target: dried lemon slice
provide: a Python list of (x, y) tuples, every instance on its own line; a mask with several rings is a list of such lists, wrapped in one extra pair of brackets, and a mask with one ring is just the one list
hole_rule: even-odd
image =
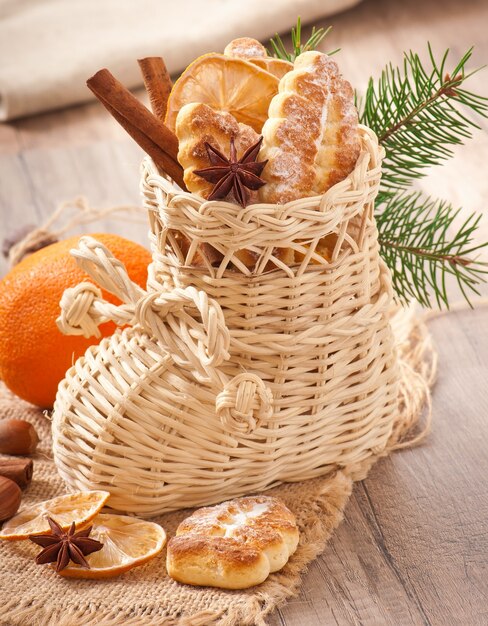
[(293, 63), (288, 61), (268, 56), (265, 47), (257, 40), (245, 37), (243, 38), (235, 39), (228, 44), (224, 51), (224, 56), (236, 58), (244, 59), (252, 63), (280, 79), (288, 72), (294, 68)]
[(108, 491), (84, 491), (61, 496), (34, 505), (23, 510), (4, 524), (0, 534), (0, 539), (15, 540), (23, 540), (34, 534), (45, 534), (52, 531), (46, 518), (53, 517), (64, 530), (68, 529), (72, 522), (75, 522), (77, 529), (83, 528), (98, 514), (110, 496)]
[(144, 563), (153, 558), (162, 550), (166, 542), (166, 534), (163, 528), (158, 524), (131, 517), (112, 514), (100, 514), (94, 519), (90, 537), (103, 543), (102, 549), (85, 557), (90, 569), (71, 563), (58, 573), (65, 577), (98, 579), (116, 576)]
[(178, 112), (187, 103), (205, 103), (214, 110), (231, 113), (237, 121), (251, 126), (256, 132), (260, 132), (263, 125), (268, 116), (269, 103), (278, 90), (279, 81), (277, 77), (246, 60), (228, 57), (220, 54), (212, 53), (200, 57), (188, 66), (174, 85), (169, 98), (166, 119), (167, 126), (174, 132)]
[(254, 57), (247, 60), (257, 66), (280, 79), (287, 73), (293, 69), (293, 64), (288, 61), (280, 59), (270, 57), (266, 57), (262, 58)]

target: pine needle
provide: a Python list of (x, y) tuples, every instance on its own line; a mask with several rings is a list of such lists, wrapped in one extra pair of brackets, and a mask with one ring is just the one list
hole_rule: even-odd
[(446, 71), (449, 49), (438, 62), (428, 44), (429, 63), (424, 65), (417, 54), (411, 51), (405, 54), (403, 68), (387, 65), (377, 81), (370, 79), (364, 99), (360, 104), (360, 121), (374, 130), (386, 151), (386, 157), (383, 163), (382, 189), (394, 190), (406, 188), (415, 180), (425, 176), (427, 168), (441, 163), (453, 155), (452, 146), (462, 144), (472, 136), (472, 128), (480, 128), (473, 118), (473, 114), (488, 118), (488, 99), (464, 89), (464, 84), (475, 72), (466, 72), (466, 65), (472, 56), (473, 48), (469, 49), (454, 66), (450, 72)]
[(479, 260), (479, 252), (488, 246), (488, 242), (478, 244), (473, 242), (482, 215), (474, 213), (468, 216), (459, 227), (456, 223), (460, 214), (460, 209), (455, 209), (447, 202), (426, 197), (419, 192), (402, 192), (391, 197), (380, 207), (376, 218), (382, 255), (392, 273), (394, 288), (401, 302), (406, 303), (413, 298), (428, 308), (434, 300), (439, 307), (449, 307), (448, 291), (446, 281), (449, 275), (453, 275), (464, 298), (470, 303), (470, 294), (479, 294), (477, 287), (486, 280), (484, 276), (488, 274), (488, 264)]
[(457, 226), (459, 211), (446, 202), (424, 197), (418, 192), (407, 191), (411, 184), (426, 174), (429, 167), (442, 163), (453, 154), (452, 146), (462, 144), (472, 136), (472, 130), (479, 127), (475, 120), (476, 115), (488, 117), (488, 99), (465, 89), (464, 84), (477, 70), (467, 73), (466, 66), (472, 55), (473, 47), (465, 53), (450, 71), (446, 71), (449, 49), (438, 62), (428, 44), (428, 64), (422, 64), (419, 55), (411, 51), (405, 54), (403, 68), (387, 66), (377, 81), (370, 79), (364, 99), (359, 105), (361, 122), (373, 129), (386, 151), (380, 190), (376, 202), (376, 214), (382, 255), (392, 272), (394, 289), (402, 303), (414, 298), (428, 308), (434, 300), (439, 307), (450, 307), (446, 279), (452, 275), (465, 299), (470, 303), (470, 295), (478, 293), (477, 286), (486, 281), (487, 264), (479, 261), (477, 253), (488, 244), (473, 245), (481, 217), (473, 212), (461, 226)]
[[(330, 25), (327, 29), (313, 27), (309, 39), (302, 45), (301, 18), (298, 16), (296, 26), (292, 27), (291, 33), (292, 45), (292, 50), (290, 53), (286, 48), (283, 41), (278, 33), (274, 37), (270, 39), (271, 51), (267, 50), (268, 55), (277, 58), (288, 61), (293, 63), (298, 56), (304, 52), (316, 49), (317, 47), (329, 33), (332, 28)], [(336, 49), (328, 53), (329, 57), (340, 50)]]

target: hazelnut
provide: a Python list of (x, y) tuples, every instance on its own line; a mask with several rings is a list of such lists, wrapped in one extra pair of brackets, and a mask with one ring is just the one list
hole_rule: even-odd
[(29, 455), (35, 452), (39, 439), (36, 431), (33, 425), (26, 421), (22, 420), (11, 419), (0, 421), (0, 453), (12, 455)]
[(7, 478), (0, 476), (0, 522), (2, 522), (13, 517), (19, 508), (21, 500), (21, 491), (18, 485), (13, 481)]

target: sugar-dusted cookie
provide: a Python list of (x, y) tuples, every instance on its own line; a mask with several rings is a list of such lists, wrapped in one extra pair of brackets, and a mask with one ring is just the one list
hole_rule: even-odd
[(243, 37), (232, 40), (224, 50), (224, 55), (230, 57), (248, 60), (255, 57), (266, 57), (267, 53), (266, 49), (260, 42), (255, 39), (247, 37)]
[[(209, 168), (210, 164), (206, 142), (225, 155), (229, 155), (232, 138), (238, 157), (243, 155), (249, 148), (258, 142), (259, 136), (251, 127), (237, 122), (231, 114), (215, 111), (205, 104), (200, 103), (186, 104), (178, 114), (176, 124), (176, 132), (179, 142), (178, 160), (184, 169), (184, 180), (188, 190), (208, 199), (214, 188), (214, 184), (195, 174), (196, 170)], [(236, 252), (236, 257), (247, 267), (253, 267), (258, 259), (258, 253), (242, 249)], [(258, 201), (258, 191), (249, 191), (249, 205)], [(227, 200), (238, 204), (237, 200), (230, 193)], [(222, 255), (214, 257), (211, 262), (222, 259)], [(205, 246), (205, 250), (208, 255), (210, 251), (209, 246)]]
[(240, 123), (229, 113), (215, 111), (207, 105), (202, 103), (192, 103), (182, 107), (178, 114), (176, 121), (176, 133), (179, 142), (178, 161), (184, 169), (184, 181), (189, 191), (196, 193), (206, 198), (211, 194), (214, 185), (193, 172), (211, 166), (205, 144), (208, 143), (225, 155), (229, 154), (231, 139), (233, 139), (238, 155), (242, 154), (259, 140), (259, 136), (250, 126)]
[(355, 106), (352, 87), (340, 74), (337, 64), (325, 54), (315, 51), (310, 51), (299, 55), (295, 61), (293, 70), (281, 77), (278, 94), (272, 99), (269, 109), (269, 116), (262, 129), (264, 139), (260, 155), (261, 160), (268, 159), (268, 164), (262, 176), (267, 183), (260, 191), (260, 198), (263, 202), (283, 203), (304, 197), (322, 194), (333, 185), (343, 179), (352, 171), (359, 155), (360, 147), (358, 129), (358, 114)]
[(216, 506), (199, 509), (181, 523), (168, 545), (167, 558), (167, 569), (170, 576), (176, 580), (187, 584), (219, 587), (229, 589), (243, 589), (263, 582), (269, 574), (282, 568), (297, 548), (299, 535), (295, 517), (280, 500), (267, 496), (254, 496), (235, 499)]

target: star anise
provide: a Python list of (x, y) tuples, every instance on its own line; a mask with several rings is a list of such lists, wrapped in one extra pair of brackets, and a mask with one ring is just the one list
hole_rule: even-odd
[(208, 200), (223, 199), (232, 191), (236, 201), (245, 207), (250, 198), (249, 190), (256, 190), (263, 186), (266, 182), (259, 178), (268, 160), (259, 162), (257, 160), (263, 137), (247, 150), (241, 158), (237, 160), (237, 155), (234, 138), (230, 142), (230, 154), (229, 158), (205, 141), (205, 145), (211, 166), (206, 168), (194, 171), (194, 173), (209, 182), (215, 184), (212, 193), (208, 196)]
[(56, 521), (48, 516), (48, 522), (52, 530), (52, 534), (38, 535), (31, 535), (29, 539), (44, 548), (36, 557), (36, 564), (42, 564), (56, 562), (56, 571), (59, 572), (68, 566), (70, 561), (88, 568), (91, 568), (84, 557), (94, 552), (101, 550), (103, 546), (101, 542), (89, 537), (92, 527), (91, 526), (75, 533), (75, 522), (72, 523), (70, 528), (66, 533)]

